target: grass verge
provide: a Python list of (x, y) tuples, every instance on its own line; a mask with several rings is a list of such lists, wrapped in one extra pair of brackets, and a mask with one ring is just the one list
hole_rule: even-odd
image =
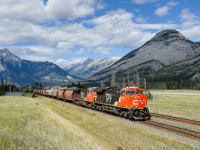
[[(162, 92), (162, 90), (159, 90), (159, 92), (160, 93), (153, 93), (154, 100), (150, 100), (148, 103), (151, 112), (152, 112), (169, 115), (174, 116), (191, 119), (198, 120), (200, 120), (199, 113), (200, 115), (199, 105), (200, 107), (200, 96), (183, 95), (175, 94), (166, 94), (162, 95), (160, 92)], [(172, 92), (174, 91), (163, 90), (164, 93), (168, 92)], [(184, 91), (180, 91), (180, 93), (184, 93)], [(194, 93), (198, 93), (195, 91), (191, 92)], [(189, 93), (188, 89), (187, 92), (188, 93)], [(175, 92), (177, 92), (176, 90)]]
[(141, 129), (135, 128), (125, 124), (123, 122), (111, 119), (107, 116), (103, 115), (100, 113), (94, 113), (94, 111), (74, 105), (64, 102), (51, 99), (44, 97), (38, 97), (37, 102), (43, 106), (47, 107), (53, 112), (75, 125), (79, 127), (84, 131), (91, 135), (93, 140), (90, 144), (93, 145), (93, 141), (98, 141), (106, 147), (111, 146), (107, 149), (165, 149), (196, 149), (192, 147), (179, 142), (160, 137), (152, 134)]

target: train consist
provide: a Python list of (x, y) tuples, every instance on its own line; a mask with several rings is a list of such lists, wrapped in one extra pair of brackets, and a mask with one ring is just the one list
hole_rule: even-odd
[(86, 106), (86, 107), (102, 111), (105, 111), (136, 120), (150, 120), (150, 115), (149, 110), (147, 106), (147, 97), (142, 89), (137, 87), (127, 87), (120, 90), (116, 87), (112, 87), (102, 88), (101, 88), (94, 87), (86, 89), (74, 88), (52, 89), (44, 89), (40, 90), (34, 89), (34, 91), (32, 92), (42, 95), (54, 98), (63, 100), (64, 101), (69, 101), (75, 104), (80, 105)]

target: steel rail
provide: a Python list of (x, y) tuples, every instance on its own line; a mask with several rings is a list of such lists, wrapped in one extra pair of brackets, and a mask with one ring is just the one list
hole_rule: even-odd
[(198, 132), (190, 130), (187, 129), (174, 126), (162, 123), (153, 121), (146, 121), (144, 122), (140, 122), (143, 124), (159, 128), (164, 129), (170, 131), (172, 131), (176, 133), (181, 134), (190, 138), (200, 141), (200, 132)]
[(160, 114), (154, 113), (150, 113), (151, 115), (151, 117), (153, 117), (165, 119), (169, 120), (176, 121), (184, 123), (186, 123), (194, 125), (200, 126), (200, 121), (193, 120), (189, 119), (182, 118), (171, 116)]

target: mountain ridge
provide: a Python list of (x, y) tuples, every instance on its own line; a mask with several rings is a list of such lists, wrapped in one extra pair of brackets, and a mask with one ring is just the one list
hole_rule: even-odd
[(19, 86), (22, 86), (34, 84), (36, 82), (41, 82), (47, 85), (56, 84), (61, 84), (71, 82), (69, 81), (74, 80), (72, 76), (71, 76), (65, 71), (55, 64), (45, 61), (47, 62), (38, 62), (26, 60), (21, 59), (13, 54), (6, 48), (2, 50), (0, 50), (0, 78), (11, 78), (13, 83)]
[(90, 76), (96, 72), (97, 72), (113, 64), (117, 59), (109, 58), (98, 59), (94, 60), (94, 59), (89, 58), (84, 61), (70, 65), (64, 68), (68, 73), (73, 74), (79, 77), (86, 78), (89, 76)]
[[(180, 32), (173, 30), (165, 30), (158, 33), (140, 47), (134, 50), (133, 50), (127, 54), (110, 66), (96, 73), (90, 77), (89, 76), (88, 80), (93, 81), (99, 81), (103, 79), (104, 80), (110, 78), (113, 73), (120, 73), (124, 74), (128, 70), (133, 73), (133, 72), (137, 71), (139, 73), (150, 73), (155, 72), (170, 65), (182, 62), (188, 60), (186, 59), (191, 59), (200, 54), (200, 47), (199, 42), (193, 42), (188, 39), (181, 34)], [(146, 71), (150, 69), (152, 71)], [(114, 70), (111, 73), (110, 70)], [(150, 62), (152, 63), (147, 63)]]

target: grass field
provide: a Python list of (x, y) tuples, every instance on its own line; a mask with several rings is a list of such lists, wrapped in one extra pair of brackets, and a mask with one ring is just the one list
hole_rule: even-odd
[(120, 121), (114, 120), (107, 116), (103, 115), (100, 113), (95, 113), (91, 110), (67, 103), (50, 99), (45, 97), (38, 97), (34, 99), (27, 97), (0, 97), (0, 149), (90, 149), (94, 150), (99, 149), (157, 149), (196, 149), (189, 146), (178, 142), (157, 136), (143, 130), (129, 126)]
[[(200, 104), (200, 96), (190, 95), (186, 95), (189, 94), (200, 94), (200, 91), (184, 90), (154, 90), (150, 92), (152, 92), (154, 99), (149, 101), (148, 106), (149, 104), (150, 111), (152, 112), (170, 115), (180, 117), (191, 119), (200, 120), (200, 108), (199, 110)], [(185, 95), (180, 95), (182, 94), (187, 94)]]

